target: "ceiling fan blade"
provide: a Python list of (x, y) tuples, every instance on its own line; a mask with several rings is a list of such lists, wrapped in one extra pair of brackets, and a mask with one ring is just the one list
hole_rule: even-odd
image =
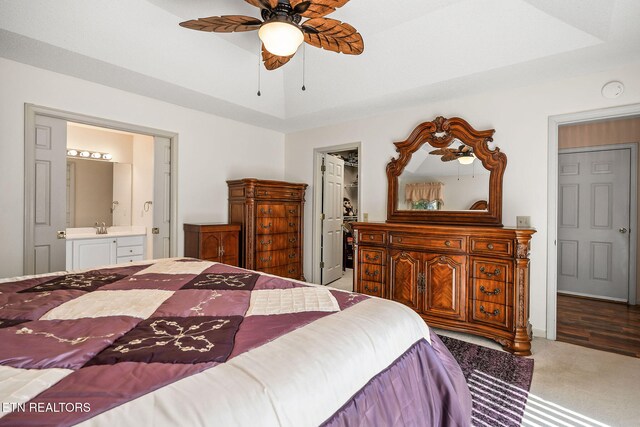
[(262, 48), (262, 57), (264, 65), (267, 70), (274, 70), (284, 65), (289, 62), (294, 55), (284, 57), (282, 56), (277, 56), (272, 54), (265, 48), (263, 43)]
[(441, 157), (441, 161), (446, 162), (452, 161), (457, 159), (458, 155), (457, 157), (454, 153), (450, 153), (446, 154)]
[(202, 31), (211, 32), (221, 32), (225, 33), (251, 31), (259, 29), (262, 22), (256, 18), (238, 15), (230, 15), (228, 16), (218, 16), (196, 19), (198, 20), (191, 20), (180, 23), (179, 25), (186, 28)]
[(345, 5), (349, 0), (291, 0), (290, 2), (295, 11), (295, 9), (299, 4), (308, 2), (310, 3), (307, 9), (303, 12), (298, 14), (304, 17), (311, 18), (319, 18), (327, 15), (333, 12), (337, 9)]
[(441, 155), (439, 156), (450, 154), (451, 152), (451, 150), (447, 148), (443, 148), (441, 149), (437, 149), (429, 152), (429, 154), (436, 155)]
[(261, 9), (274, 9), (278, 4), (278, 0), (244, 0), (248, 3), (252, 5)]
[(353, 26), (330, 18), (314, 18), (304, 22), (301, 27), (304, 33), (305, 42), (313, 46), (336, 52), (353, 55), (360, 55), (364, 50), (364, 42), (361, 36)]

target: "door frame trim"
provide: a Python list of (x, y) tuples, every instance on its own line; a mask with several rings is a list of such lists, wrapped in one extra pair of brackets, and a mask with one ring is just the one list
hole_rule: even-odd
[[(321, 255), (322, 222), (319, 217), (322, 213), (322, 191), (318, 191), (322, 188), (322, 175), (320, 169), (322, 162), (322, 155), (333, 152), (351, 150), (357, 149), (358, 153), (358, 173), (360, 177), (362, 166), (362, 146), (361, 142), (356, 142), (338, 145), (314, 148), (313, 193), (312, 216), (312, 270), (311, 283), (320, 283), (321, 275), (321, 269), (320, 269)], [(362, 221), (362, 184), (359, 180), (358, 193), (358, 220)]]
[(171, 171), (171, 184), (170, 211), (171, 215), (170, 240), (170, 256), (177, 256), (178, 238), (178, 133), (107, 119), (26, 103), (24, 107), (24, 225), (23, 273), (27, 275), (34, 274), (33, 268), (34, 258), (34, 238), (35, 232), (33, 224), (35, 216), (35, 147), (31, 142), (35, 139), (35, 120), (37, 115), (50, 117), (68, 121), (144, 135), (165, 137), (170, 139)]
[[(637, 267), (637, 230), (637, 226), (638, 202), (637, 198), (638, 194), (638, 143), (623, 143), (617, 144), (560, 149), (557, 154), (583, 153), (601, 151), (630, 150), (630, 183), (629, 206), (629, 226), (630, 230), (629, 257), (628, 296), (628, 305), (636, 305)], [(618, 298), (602, 297), (600, 298), (616, 301), (624, 301)], [(573, 294), (583, 295), (575, 292)], [(572, 292), (565, 292), (569, 294)]]
[(558, 208), (557, 204), (558, 186), (558, 130), (561, 125), (584, 123), (619, 118), (632, 117), (640, 115), (640, 103), (566, 114), (548, 116), (548, 157), (547, 162), (548, 168), (547, 179), (547, 265), (547, 309), (546, 338), (550, 340), (556, 340), (557, 318), (557, 220)]

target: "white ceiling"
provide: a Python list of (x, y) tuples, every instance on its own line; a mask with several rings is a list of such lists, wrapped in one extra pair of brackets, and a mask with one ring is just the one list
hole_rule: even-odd
[(0, 0), (0, 56), (136, 93), (256, 125), (287, 132), (380, 113), (434, 100), (505, 86), (510, 87), (594, 71), (640, 59), (640, 0), (353, 0), (330, 16), (356, 26), (365, 39), (365, 52), (359, 56), (340, 55), (308, 46), (306, 50), (306, 92), (302, 92), (302, 52), (281, 69), (271, 72), (261, 69), (261, 97), (256, 96), (258, 81), (258, 33), (213, 34), (184, 29), (177, 24), (186, 19), (225, 14), (259, 15), (259, 10), (240, 0)]

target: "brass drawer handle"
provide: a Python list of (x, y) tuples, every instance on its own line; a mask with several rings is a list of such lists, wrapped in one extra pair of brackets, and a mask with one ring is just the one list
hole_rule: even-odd
[(493, 250), (494, 249), (494, 245), (490, 243), (487, 245), (487, 247), (489, 250)]
[(296, 225), (297, 224), (293, 222), (289, 222), (289, 227), (295, 227)]
[(291, 243), (295, 243), (297, 240), (297, 238), (291, 238), (287, 240)]
[(263, 240), (262, 239), (260, 243), (263, 245), (269, 245), (273, 243), (271, 239), (267, 241)]
[(265, 262), (270, 262), (272, 260), (272, 256), (267, 257), (269, 258), (260, 258), (261, 261), (267, 263)]
[(289, 259), (293, 259), (297, 257), (295, 256), (298, 254), (293, 253), (288, 255)]
[(492, 313), (485, 310), (484, 306), (482, 304), (480, 307), (480, 312), (486, 315), (491, 316), (497, 316), (500, 314), (500, 310), (499, 309), (495, 309)]
[(496, 276), (500, 274), (500, 269), (496, 268), (493, 273), (489, 272), (486, 272), (484, 266), (483, 266), (478, 270), (482, 273), (483, 273), (489, 277)]
[(270, 229), (272, 227), (272, 223), (271, 222), (267, 225), (266, 225), (262, 223), (260, 224), (263, 229)]
[(402, 238), (400, 237), (398, 237), (397, 240), (398, 243), (401, 243), (402, 242)]
[(292, 273), (296, 272), (296, 269), (294, 268), (292, 268), (288, 270), (289, 275), (290, 274), (294, 274)]
[(365, 259), (368, 261), (372, 261), (374, 262), (379, 260), (380, 258), (379, 254), (377, 254), (373, 257), (372, 258), (369, 254), (365, 254)]
[(369, 235), (370, 240), (374, 240), (374, 236), (373, 235)]
[(499, 288), (495, 288), (494, 291), (487, 291), (485, 287), (484, 286), (480, 286), (480, 288), (479, 288), (481, 292), (487, 295), (499, 295), (501, 291)]
[(269, 210), (266, 210), (263, 208), (260, 209), (261, 214), (267, 214), (271, 215), (272, 213), (272, 209), (270, 208), (267, 209)]
[(370, 272), (367, 268), (365, 271), (365, 273), (368, 277), (369, 276), (377, 277), (380, 273), (379, 271)]
[(288, 210), (289, 215), (290, 214), (294, 214), (298, 212), (294, 209), (292, 209)]
[(267, 196), (269, 194), (268, 191), (262, 191), (262, 195)]
[(449, 247), (451, 246), (451, 242), (448, 240), (444, 242), (445, 246)]
[(377, 286), (373, 287), (373, 289), (369, 288), (369, 286), (365, 284), (364, 288), (366, 292), (372, 292), (377, 293), (379, 289), (379, 287)]

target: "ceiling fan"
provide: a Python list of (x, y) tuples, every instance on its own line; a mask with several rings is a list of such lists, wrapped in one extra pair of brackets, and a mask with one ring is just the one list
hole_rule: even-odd
[[(248, 3), (261, 9), (262, 20), (253, 17), (238, 15), (216, 16), (191, 20), (180, 23), (181, 27), (208, 32), (241, 32), (258, 30), (258, 35), (262, 42), (262, 59), (267, 70), (275, 70), (290, 61), (303, 41), (313, 46), (340, 53), (358, 55), (364, 51), (364, 43), (362, 37), (355, 28), (348, 24), (325, 16), (346, 4), (350, 0), (244, 0)], [(309, 18), (302, 23), (302, 18)]]
[(433, 150), (428, 153), (432, 155), (437, 155), (441, 156), (441, 161), (446, 162), (457, 160), (462, 164), (470, 164), (474, 162), (475, 156), (471, 147), (463, 144), (455, 148), (444, 148)]

